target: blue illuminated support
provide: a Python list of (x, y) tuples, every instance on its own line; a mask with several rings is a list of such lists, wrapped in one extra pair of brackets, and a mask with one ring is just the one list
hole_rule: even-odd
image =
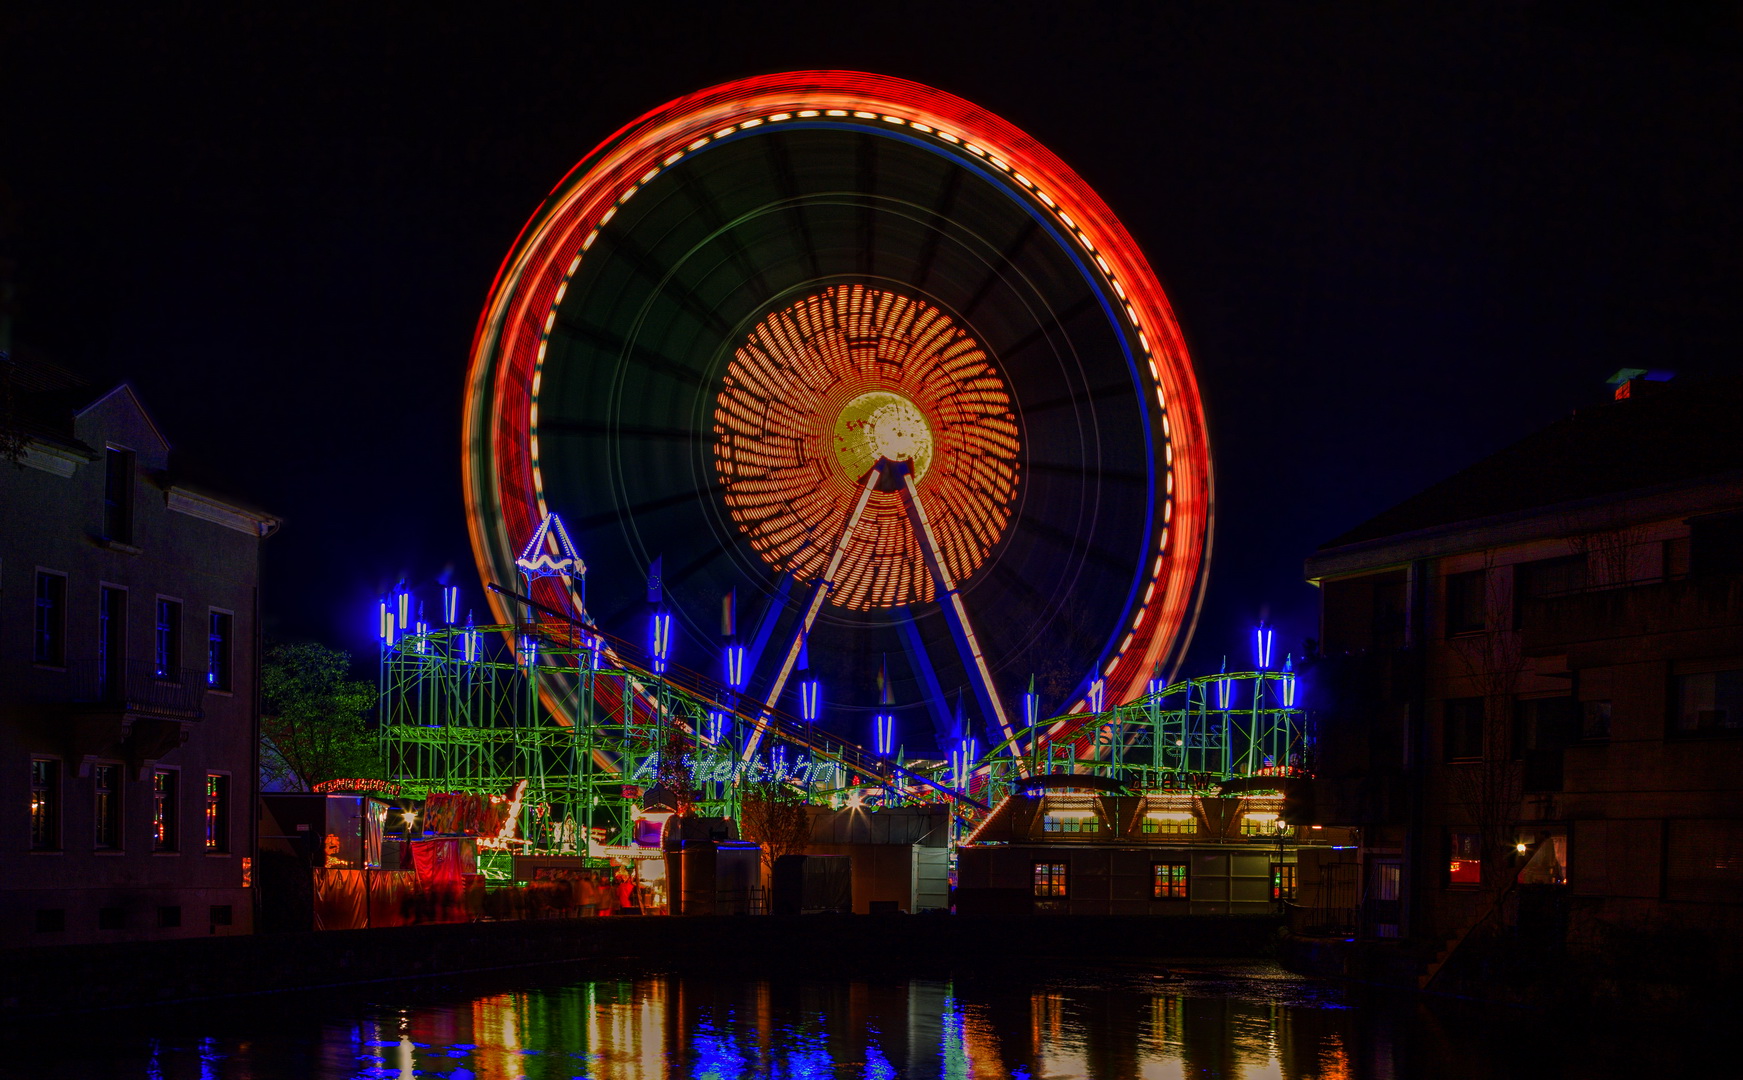
[(721, 709), (712, 709), (709, 713), (707, 732), (707, 739), (711, 744), (720, 745), (726, 740), (728, 720), (726, 712)]
[(466, 630), (461, 640), (463, 662), (467, 664), (473, 664), (478, 661), (480, 644), (479, 635), (474, 626), (472, 618), (469, 612)]
[(818, 718), (820, 702), (820, 684), (818, 680), (809, 677), (802, 680), (800, 684), (801, 708), (802, 717), (806, 723), (815, 723)]
[(1264, 671), (1270, 669), (1273, 652), (1273, 646), (1274, 630), (1262, 624), (1255, 630), (1256, 640), (1257, 670)]
[(885, 714), (880, 714), (875, 717), (875, 738), (874, 743), (876, 752), (879, 756), (887, 758), (892, 756), (895, 743), (895, 719), (893, 715)]
[(654, 613), (651, 626), (651, 652), (653, 660), (653, 670), (655, 674), (664, 674), (668, 669), (671, 638), (672, 616), (671, 612), (662, 610)]
[(1281, 686), (1283, 707), (1289, 709), (1295, 708), (1296, 696), (1296, 677), (1293, 672), (1292, 655), (1287, 656), (1284, 666)]
[(746, 651), (745, 646), (738, 644), (729, 644), (724, 651), (724, 660), (728, 686), (741, 693), (745, 687), (745, 669)]
[[(1229, 709), (1229, 704), (1232, 694), (1232, 680), (1225, 678), (1220, 678), (1214, 684), (1218, 710), (1225, 711)], [(1227, 668), (1226, 655), (1223, 662), (1220, 674), (1226, 674)]]
[(378, 636), (385, 647), (392, 647), (395, 639), (395, 624), (393, 614), (387, 599), (383, 597), (379, 602), (378, 617)]
[(1032, 729), (1039, 723), (1040, 699), (1035, 687), (1035, 676), (1031, 674), (1028, 689), (1024, 694), (1022, 699), (1024, 722), (1026, 727)]
[(416, 651), (421, 655), (427, 652), (429, 625), (420, 619), (415, 625), (415, 632), (418, 636)]
[(397, 629), (402, 632), (408, 629), (410, 622), (410, 593), (402, 580), (396, 595), (397, 615)]
[(443, 623), (450, 626), (457, 624), (457, 611), (459, 595), (459, 586), (444, 586), (442, 591), (443, 613)]
[(530, 672), (536, 667), (538, 660), (538, 640), (536, 635), (521, 635), (519, 640), (520, 646), (521, 660)]
[(978, 758), (976, 739), (969, 737), (961, 740), (958, 750), (952, 752), (953, 786), (959, 791), (966, 792), (973, 772), (974, 765)]
[(1090, 684), (1089, 700), (1089, 710), (1093, 713), (1102, 713), (1105, 709), (1105, 697), (1106, 685), (1105, 678), (1098, 675)]
[(1161, 674), (1161, 667), (1159, 663), (1154, 669), (1146, 687), (1146, 696), (1154, 697), (1162, 693), (1166, 686)]

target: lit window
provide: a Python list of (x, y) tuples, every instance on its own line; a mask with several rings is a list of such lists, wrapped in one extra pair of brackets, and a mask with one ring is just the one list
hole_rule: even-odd
[(1093, 812), (1050, 812), (1043, 816), (1043, 832), (1062, 833), (1078, 834), (1095, 833), (1099, 831), (1099, 821)]
[(1152, 812), (1143, 819), (1142, 831), (1147, 834), (1192, 834), (1198, 831), (1197, 819), (1189, 812)]
[(1480, 835), (1474, 832), (1451, 832), (1449, 836), (1449, 871), (1448, 880), (1450, 885), (1480, 885), (1482, 880)]
[(95, 823), (94, 846), (100, 850), (116, 850), (121, 848), (122, 798), (122, 768), (119, 764), (96, 765), (93, 771), (95, 786)]
[(1743, 670), (1728, 670), (1675, 676), (1676, 731), (1689, 733), (1743, 730)]
[(213, 690), (228, 691), (232, 689), (231, 640), (232, 617), (229, 613), (212, 611), (209, 616), (207, 662), (207, 686)]
[(1269, 836), (1278, 834), (1284, 827), (1280, 817), (1274, 813), (1243, 814), (1241, 829), (1243, 835), (1254, 836), (1252, 835)]
[(1066, 863), (1058, 862), (1038, 862), (1033, 864), (1033, 887), (1035, 897), (1052, 898), (1065, 898), (1068, 894), (1068, 868)]
[(1152, 898), (1157, 900), (1174, 899), (1187, 899), (1189, 875), (1188, 864), (1184, 862), (1153, 863)]
[(31, 778), (29, 808), (32, 850), (57, 850), (60, 846), (60, 762), (54, 759), (36, 758), (31, 760)]
[(153, 774), (153, 846), (156, 851), (173, 851), (177, 849), (177, 786), (178, 774), (176, 770), (158, 769)]
[(205, 850), (210, 853), (219, 853), (229, 851), (228, 815), (228, 777), (220, 774), (207, 774), (206, 779), (204, 813)]
[(1271, 864), (1271, 899), (1276, 900), (1291, 900), (1295, 897), (1297, 865), (1293, 864)]
[(156, 607), (154, 666), (154, 676), (163, 681), (179, 682), (181, 678), (181, 622), (182, 606), (180, 602), (159, 598)]

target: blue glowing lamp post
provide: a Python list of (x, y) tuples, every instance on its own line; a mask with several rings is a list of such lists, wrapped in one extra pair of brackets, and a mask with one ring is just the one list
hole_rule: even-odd
[(976, 741), (971, 737), (961, 739), (958, 750), (952, 752), (952, 761), (954, 786), (957, 790), (967, 792), (974, 764), (978, 759)]
[(384, 647), (391, 648), (396, 640), (396, 625), (394, 612), (387, 597), (383, 597), (379, 602), (378, 615), (378, 635)]
[(1031, 674), (1028, 689), (1022, 697), (1023, 714), (1026, 727), (1032, 728), (1039, 723), (1039, 696), (1036, 690), (1035, 681), (1035, 676)]
[(1089, 703), (1090, 712), (1099, 714), (1105, 710), (1105, 702), (1106, 682), (1104, 678), (1098, 675), (1090, 684)]
[(445, 625), (452, 626), (457, 623), (457, 613), (459, 594), (459, 586), (444, 586), (442, 591), (443, 611), (443, 621)]
[(745, 665), (746, 651), (744, 646), (739, 644), (729, 644), (724, 651), (724, 663), (728, 685), (734, 692), (742, 692), (746, 686), (745, 673)]
[(1282, 703), (1284, 708), (1294, 708), (1296, 700), (1296, 677), (1293, 672), (1292, 655), (1286, 657), (1282, 677)]
[(1261, 671), (1269, 670), (1272, 664), (1274, 631), (1271, 627), (1261, 624), (1255, 631), (1257, 669)]
[(895, 720), (893, 716), (888, 714), (880, 714), (875, 717), (875, 747), (877, 755), (887, 758), (892, 756), (895, 743)]
[[(1214, 683), (1217, 701), (1216, 709), (1225, 711), (1228, 709), (1232, 692), (1232, 680), (1223, 677)], [(1226, 674), (1227, 661), (1225, 655), (1220, 673)]]
[(653, 662), (652, 667), (655, 674), (663, 674), (668, 670), (671, 638), (672, 614), (668, 611), (655, 611), (651, 624), (651, 653)]

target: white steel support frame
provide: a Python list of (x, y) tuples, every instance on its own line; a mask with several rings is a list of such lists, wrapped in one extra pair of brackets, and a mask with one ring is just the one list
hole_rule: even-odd
[(771, 715), (797, 662), (806, 636), (810, 631), (825, 599), (833, 587), (835, 577), (845, 557), (850, 540), (882, 475), (883, 462), (881, 460), (868, 474), (853, 510), (848, 517), (823, 575), (816, 587), (799, 627), (760, 709), (753, 729), (746, 741), (740, 760), (748, 762), (754, 758)]
[(908, 511), (916, 533), (921, 541), (921, 551), (934, 580), (940, 603), (948, 618), (953, 620), (965, 653), (964, 659), (981, 682), (984, 702), (992, 711), (1004, 736), (1011, 756), (1017, 760), (1019, 773), (1027, 775), (1023, 752), (999, 695), (968, 617), (959, 589), (943, 560), (934, 533), (919, 496), (911, 468), (904, 468), (902, 476)]

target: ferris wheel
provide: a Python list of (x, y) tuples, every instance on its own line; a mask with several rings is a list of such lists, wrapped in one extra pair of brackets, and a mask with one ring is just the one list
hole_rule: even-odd
[(769, 708), (790, 708), (806, 675), (805, 715), (853, 740), (940, 748), (966, 732), (1002, 741), (1026, 725), (1017, 703), (1039, 675), (1045, 715), (1126, 702), (1177, 667), (1201, 602), (1212, 517), (1211, 467), (1202, 408), (1186, 347), (1156, 276), (1114, 214), (1068, 166), (1011, 124), (959, 98), (900, 78), (813, 70), (757, 77), (710, 88), (658, 107), (623, 127), (580, 161), (530, 219), (499, 271), (475, 336), (466, 398), (464, 466), (472, 543), (485, 581), (513, 582), (517, 556), (551, 511), (561, 513), (590, 571), (582, 596), (547, 578), (529, 584), (543, 604), (581, 606), (596, 625), (626, 636), (653, 614), (665, 617), (663, 646), (678, 663), (719, 676)]

